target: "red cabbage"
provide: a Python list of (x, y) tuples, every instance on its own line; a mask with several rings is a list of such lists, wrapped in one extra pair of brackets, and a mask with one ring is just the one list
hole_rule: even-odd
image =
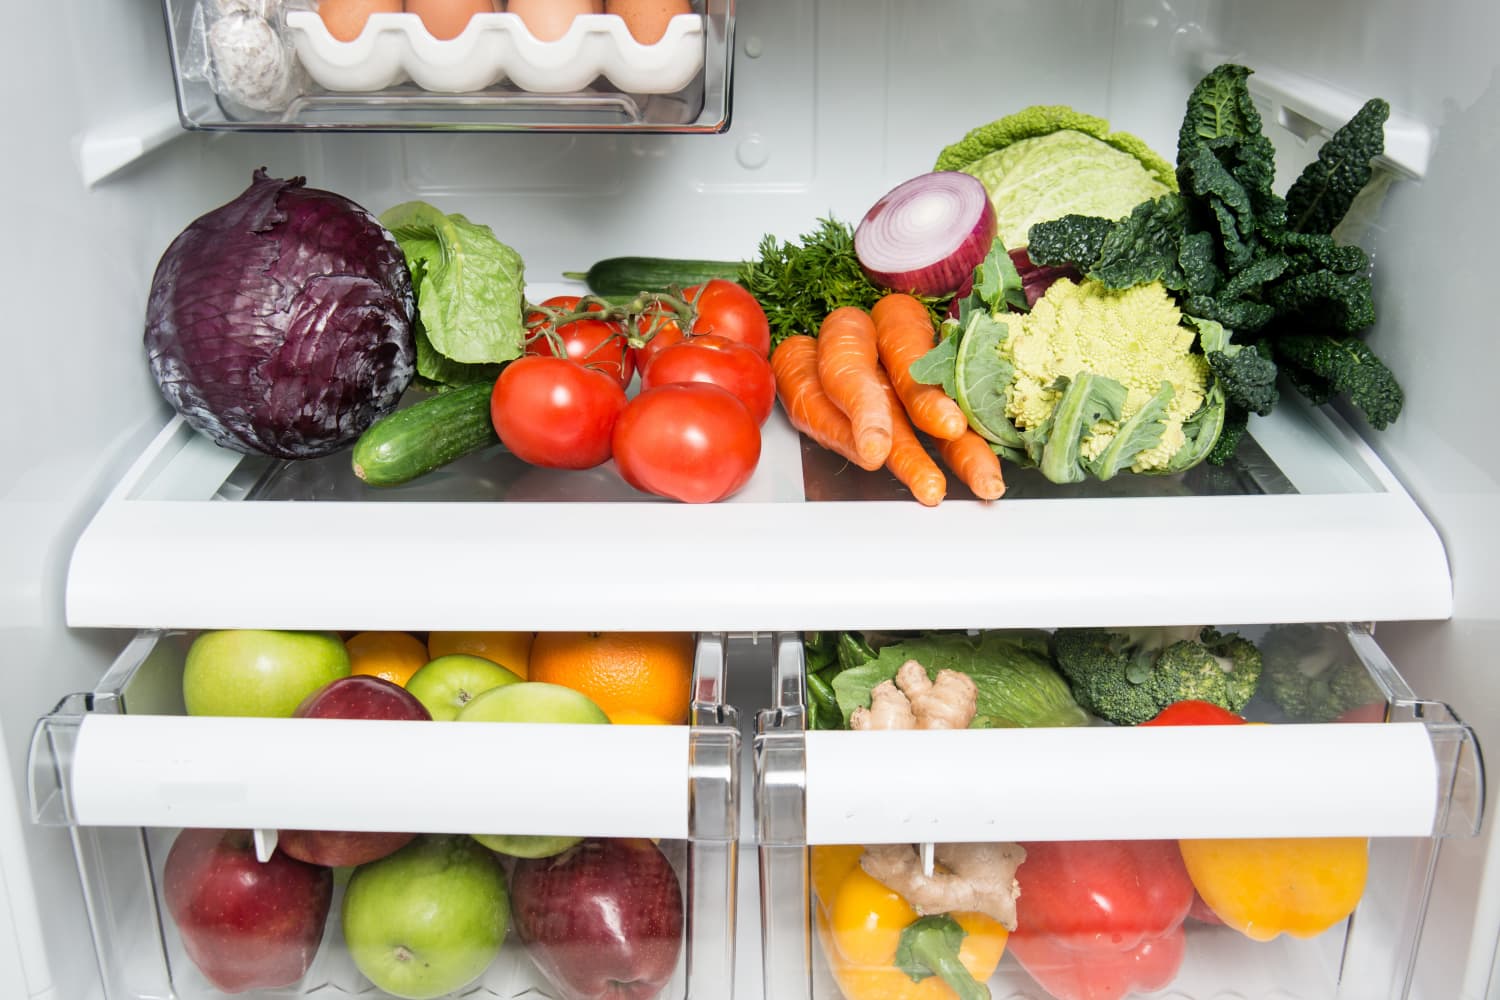
[(346, 197), (304, 186), (304, 178), (273, 179), (261, 168), (244, 194), (194, 221), (171, 243), (158, 264), (149, 294), (145, 339), (151, 370), (164, 397), (191, 426), (234, 451), (291, 459), (320, 457), (350, 444), (374, 421), (392, 410), (415, 374), (414, 301), (411, 277), (401, 249), (374, 217)]

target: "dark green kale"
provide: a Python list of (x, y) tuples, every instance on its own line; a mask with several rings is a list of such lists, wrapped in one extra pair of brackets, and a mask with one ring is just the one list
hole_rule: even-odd
[(1102, 250), (1105, 237), (1116, 227), (1113, 221), (1091, 216), (1068, 214), (1053, 220), (1033, 225), (1028, 234), (1027, 256), (1036, 266), (1060, 266), (1081, 262), (1091, 262), (1097, 260)]
[(1298, 391), (1315, 403), (1345, 395), (1374, 428), (1383, 429), (1396, 420), (1403, 406), (1404, 395), (1395, 377), (1363, 341), (1351, 337), (1339, 338), (1323, 335), (1295, 335), (1275, 338), (1271, 343), (1278, 364)]
[(1286, 198), (1289, 229), (1296, 232), (1330, 234), (1347, 213), (1354, 199), (1369, 182), (1372, 172), (1371, 161), (1384, 150), (1384, 126), (1391, 109), (1385, 100), (1371, 99), (1321, 147), (1317, 161), (1309, 165), (1289, 190)]
[(1251, 413), (1266, 415), (1276, 405), (1278, 367), (1298, 392), (1317, 404), (1345, 395), (1379, 429), (1397, 417), (1403, 397), (1393, 375), (1355, 336), (1376, 320), (1369, 258), (1359, 246), (1338, 244), (1331, 235), (1371, 176), (1373, 160), (1383, 152), (1387, 103), (1373, 99), (1331, 137), (1283, 198), (1274, 193), (1275, 156), (1248, 88), (1249, 69), (1226, 63), (1207, 74), (1192, 91), (1178, 136), (1178, 192), (1137, 206), (1130, 216), (1115, 223), (1077, 217), (1033, 226), (1031, 256), (1054, 266), (1070, 265), (1113, 288), (1158, 280), (1176, 294), (1186, 317), (1215, 321), (1255, 351), (1204, 351), (1229, 404), (1220, 442), (1212, 448), (1208, 460), (1222, 463), (1234, 452)]
[(1226, 400), (1236, 408), (1261, 415), (1270, 414), (1279, 398), (1277, 383), (1278, 369), (1268, 344), (1262, 342), (1231, 352), (1219, 350), (1207, 352), (1206, 358), (1226, 396)]
[(1223, 425), (1220, 435), (1207, 456), (1208, 463), (1223, 466), (1233, 459), (1241, 440), (1248, 429), (1249, 410), (1229, 402), (1226, 406)]

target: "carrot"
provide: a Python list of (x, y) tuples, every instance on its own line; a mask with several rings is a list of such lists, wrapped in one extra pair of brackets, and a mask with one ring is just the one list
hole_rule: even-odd
[(934, 327), (926, 307), (913, 296), (902, 293), (885, 294), (870, 311), (875, 324), (878, 354), (911, 422), (920, 430), (941, 440), (955, 440), (969, 430), (966, 417), (955, 401), (938, 386), (916, 382), (910, 374), (910, 365), (934, 347)]
[(880, 468), (890, 452), (892, 436), (890, 410), (876, 375), (879, 366), (874, 323), (867, 312), (857, 307), (847, 306), (833, 310), (822, 322), (817, 339), (817, 369), (820, 382), (831, 400), (851, 421), (857, 451), (866, 467)]
[(795, 335), (784, 338), (772, 354), (771, 359), (778, 395), (792, 425), (819, 445), (844, 457), (867, 470), (879, 469), (880, 463), (869, 464), (858, 454), (851, 422), (826, 394), (818, 377), (818, 348), (816, 339), (806, 335)]
[(904, 408), (886, 373), (877, 367), (877, 379), (886, 397), (892, 420), (892, 445), (885, 465), (901, 482), (909, 488), (916, 499), (925, 506), (937, 506), (946, 495), (947, 481), (941, 470), (929, 455), (907, 418)]
[(966, 430), (962, 437), (949, 441), (939, 441), (939, 451), (944, 463), (980, 500), (994, 500), (1003, 496), (1006, 488), (999, 459), (986, 440), (972, 430)]

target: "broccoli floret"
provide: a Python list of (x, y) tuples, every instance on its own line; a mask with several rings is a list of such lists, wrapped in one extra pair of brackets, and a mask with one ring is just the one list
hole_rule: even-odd
[(1188, 628), (1111, 631), (1104, 629), (1062, 629), (1054, 635), (1053, 653), (1059, 670), (1068, 679), (1075, 699), (1087, 710), (1105, 721), (1130, 726), (1148, 721), (1169, 705), (1182, 700), (1203, 700), (1238, 713), (1255, 693), (1262, 667), (1261, 656), (1254, 644), (1234, 633), (1223, 633), (1211, 628)]
[(1210, 627), (1202, 630), (1198, 639), (1218, 661), (1223, 677), (1224, 691), (1228, 710), (1240, 712), (1256, 693), (1263, 670), (1263, 655), (1256, 645), (1236, 633), (1226, 633)]
[(1337, 626), (1297, 624), (1272, 627), (1262, 642), (1266, 694), (1291, 720), (1305, 722), (1327, 722), (1352, 709), (1384, 700), (1384, 694), (1352, 651)]

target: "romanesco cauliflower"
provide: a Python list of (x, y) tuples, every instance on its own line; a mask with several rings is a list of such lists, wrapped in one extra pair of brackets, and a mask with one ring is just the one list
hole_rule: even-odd
[[(1126, 390), (1119, 411), (1088, 422), (1076, 446), (1083, 471), (1105, 479), (1126, 465), (1135, 472), (1160, 473), (1184, 468), (1177, 460), (1189, 440), (1185, 425), (1204, 410), (1213, 382), (1206, 358), (1193, 350), (1196, 333), (1181, 323), (1181, 313), (1161, 283), (1150, 283), (1116, 291), (1094, 281), (1059, 279), (1027, 314), (1006, 316), (1009, 332), (998, 348), (1016, 369), (1006, 392), (1006, 416), (1024, 434), (1056, 430), (1055, 413), (1068, 385), (1084, 372), (1116, 382)], [(1133, 436), (1131, 448), (1111, 450), (1117, 436), (1127, 429)]]

